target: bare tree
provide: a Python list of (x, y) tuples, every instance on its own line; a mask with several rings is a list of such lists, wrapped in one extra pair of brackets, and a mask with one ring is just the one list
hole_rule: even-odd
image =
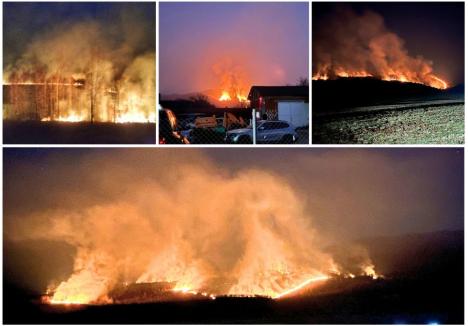
[(297, 82), (297, 86), (309, 86), (309, 79), (306, 77), (300, 77)]

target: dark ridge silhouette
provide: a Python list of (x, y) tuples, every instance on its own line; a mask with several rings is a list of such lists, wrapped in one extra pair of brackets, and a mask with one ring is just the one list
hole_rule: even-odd
[(314, 80), (312, 83), (312, 93), (313, 113), (329, 113), (346, 111), (353, 108), (370, 106), (385, 105), (442, 100), (454, 100), (463, 101), (464, 86), (460, 85), (446, 90), (441, 90), (421, 84), (395, 81), (386, 81), (371, 77), (355, 77), (353, 78), (340, 78), (332, 80)]

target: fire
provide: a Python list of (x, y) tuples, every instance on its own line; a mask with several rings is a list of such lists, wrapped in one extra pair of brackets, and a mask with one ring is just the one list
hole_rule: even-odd
[(272, 297), (275, 299), (278, 299), (300, 290), (312, 283), (328, 280), (330, 277), (326, 275), (322, 275), (324, 276), (319, 276), (311, 278), (308, 279), (296, 286)]
[(218, 102), (224, 102), (223, 105), (227, 105), (245, 107), (249, 106), (249, 102), (246, 95), (250, 87), (248, 75), (243, 66), (240, 65), (231, 58), (225, 58), (213, 66), (213, 71), (219, 81), (219, 89), (221, 90), (221, 94), (218, 98)]
[(53, 120), (49, 117), (45, 117), (41, 119), (41, 121), (53, 121), (72, 122), (79, 122), (86, 121), (86, 115), (79, 113), (75, 111), (71, 110), (68, 115), (62, 115), (58, 117), (57, 117)]
[(221, 96), (219, 97), (219, 101), (231, 101), (231, 98), (228, 92), (227, 91), (223, 91)]
[(362, 266), (362, 271), (364, 275), (371, 277), (374, 279), (377, 279), (382, 277), (382, 276), (377, 274), (375, 270), (375, 266), (371, 263), (369, 263)]
[[(434, 75), (429, 75), (425, 81), (418, 78), (413, 78), (407, 75), (403, 74), (396, 74), (379, 76), (375, 76), (370, 73), (363, 71), (351, 72), (347, 72), (341, 69), (340, 69), (333, 74), (341, 78), (352, 77), (372, 77), (379, 78), (386, 81), (391, 81), (408, 82), (426, 85), (434, 88), (441, 89), (448, 89), (448, 83), (442, 79)], [(326, 80), (331, 79), (328, 73), (318, 73), (313, 76), (312, 80)]]
[(155, 123), (156, 114), (152, 107), (152, 100), (143, 100), (146, 96), (143, 91), (135, 90), (131, 91), (124, 88), (108, 88), (91, 100), (84, 82), (28, 82), (18, 82), (4, 83), (8, 88), (6, 89), (7, 103), (5, 103), (6, 115), (15, 118), (34, 110), (35, 117), (39, 116), (39, 120), (44, 122), (51, 121), (73, 122), (92, 121), (123, 123)]
[(233, 102), (233, 99), (238, 102), (234, 105), (240, 105), (243, 107), (244, 107), (248, 106), (249, 102), (249, 101), (246, 96), (239, 93), (234, 92), (233, 96), (227, 91), (222, 91), (221, 95), (218, 99), (218, 101), (223, 102)]
[[(278, 298), (293, 294), (300, 289), (332, 277), (331, 271), (375, 274), (374, 266), (361, 251), (350, 267), (340, 266), (324, 248), (323, 235), (312, 227), (310, 217), (304, 207), (303, 199), (287, 181), (260, 170), (247, 170), (235, 175), (223, 173), (203, 164), (193, 166), (191, 159), (184, 163), (162, 156), (151, 160), (155, 165), (144, 169), (137, 180), (123, 178), (141, 159), (133, 153), (128, 159), (99, 162), (92, 161), (100, 167), (99, 173), (91, 171), (88, 178), (108, 193), (125, 184), (125, 194), (108, 201), (95, 202), (75, 208), (48, 209), (26, 217), (15, 228), (19, 238), (24, 231), (30, 238), (63, 241), (76, 248), (73, 271), (68, 278), (51, 291), (50, 303), (106, 304), (112, 302), (112, 291), (123, 284), (166, 283), (165, 291), (174, 298), (174, 293), (187, 296), (233, 295)], [(166, 166), (171, 166), (170, 179), (166, 179), (172, 186), (160, 182), (160, 175)], [(77, 202), (87, 201), (84, 192), (75, 198)], [(350, 247), (347, 251), (355, 251)]]
[(368, 10), (362, 13), (358, 13), (349, 8), (340, 7), (319, 22), (314, 36), (313, 59), (313, 80), (323, 80), (350, 77), (374, 77), (382, 80), (408, 82), (422, 84), (439, 89), (448, 89), (448, 83), (434, 73), (431, 61), (420, 55), (412, 56), (406, 48), (404, 40), (386, 27), (383, 17), (378, 13)]
[[(155, 54), (150, 29), (140, 27), (140, 9), (128, 14), (133, 18), (133, 24), (117, 25), (110, 29), (97, 21), (79, 21), (65, 26), (60, 32), (49, 29), (35, 38), (33, 42), (23, 49), (16, 58), (3, 68), (3, 95), (4, 119), (19, 120), (56, 121), (77, 122), (81, 121), (123, 123), (154, 123), (156, 115), (155, 82)], [(120, 37), (113, 39), (116, 35), (132, 35), (124, 31), (130, 26), (135, 39), (146, 43), (131, 44)]]

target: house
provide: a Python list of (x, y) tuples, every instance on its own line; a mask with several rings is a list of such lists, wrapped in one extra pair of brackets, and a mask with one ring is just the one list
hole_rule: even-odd
[(310, 111), (309, 106), (309, 86), (252, 86), (247, 99), (250, 100), (251, 107), (259, 111), (261, 117), (266, 117), (267, 120), (281, 120), (288, 121), (296, 127), (303, 127), (309, 125), (309, 115)]

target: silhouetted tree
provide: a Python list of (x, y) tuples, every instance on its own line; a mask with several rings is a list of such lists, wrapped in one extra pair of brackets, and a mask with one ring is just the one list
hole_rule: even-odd
[(196, 94), (198, 95), (192, 96), (190, 98), (191, 103), (192, 101), (192, 107), (213, 107), (215, 106), (211, 103), (209, 101), (207, 96), (202, 94)]
[(297, 86), (309, 86), (309, 79), (306, 77), (301, 77), (298, 79)]

